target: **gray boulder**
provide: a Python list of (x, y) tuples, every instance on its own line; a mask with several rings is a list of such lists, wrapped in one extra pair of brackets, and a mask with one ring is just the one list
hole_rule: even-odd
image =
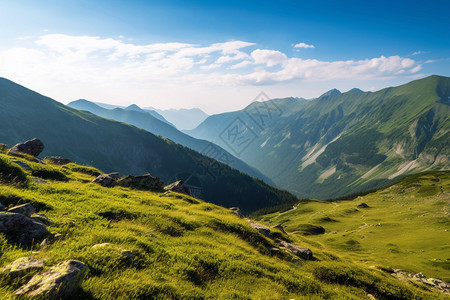
[(0, 215), (0, 232), (4, 233), (8, 238), (14, 242), (24, 245), (31, 245), (32, 243), (39, 242), (46, 237), (49, 233), (47, 230), (45, 225), (41, 223), (36, 221), (25, 215), (16, 213), (2, 212)]
[(3, 278), (11, 279), (23, 276), (30, 272), (43, 269), (44, 265), (43, 262), (45, 261), (42, 259), (37, 259), (33, 257), (23, 257), (18, 259), (4, 267), (0, 269), (0, 273)]
[(72, 295), (72, 294), (79, 286), (79, 285), (84, 278), (88, 271), (88, 267), (82, 262), (74, 260), (69, 260), (60, 263), (52, 267), (47, 271), (40, 275), (36, 275), (25, 285), (16, 291), (16, 295), (20, 295), (28, 297), (36, 297), (48, 299), (57, 299), (66, 298)]
[(308, 260), (312, 260), (313, 258), (313, 254), (311, 250), (307, 248), (301, 247), (288, 243), (284, 241), (280, 241), (280, 245), (284, 247), (292, 253), (297, 256), (303, 259)]
[(174, 182), (164, 187), (164, 190), (169, 191), (185, 194), (191, 196), (192, 196), (190, 189), (186, 186), (182, 180), (180, 180), (175, 182)]
[(30, 217), (35, 211), (34, 207), (31, 204), (27, 203), (28, 204), (19, 205), (8, 209), (8, 212), (13, 213), (25, 215), (25, 216)]
[(163, 189), (164, 185), (164, 183), (157, 177), (153, 176), (150, 174), (144, 174), (146, 175), (135, 176), (129, 175), (125, 177), (118, 180), (117, 183), (119, 186), (126, 187), (143, 190), (159, 191)]
[(42, 152), (44, 148), (44, 144), (39, 139), (35, 138), (34, 139), (27, 141), (23, 143), (19, 143), (10, 149), (8, 153), (12, 155), (19, 153), (27, 154), (35, 157), (37, 156)]
[(260, 224), (254, 222), (250, 220), (248, 221), (251, 227), (255, 229), (261, 233), (265, 236), (271, 238), (271, 233), (270, 229)]
[(112, 187), (117, 185), (117, 184), (116, 180), (107, 174), (101, 174), (91, 181), (94, 183), (97, 183), (105, 187)]

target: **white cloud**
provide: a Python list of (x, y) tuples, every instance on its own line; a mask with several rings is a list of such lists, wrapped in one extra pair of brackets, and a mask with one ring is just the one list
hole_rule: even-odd
[(245, 60), (237, 64), (231, 66), (230, 69), (237, 69), (246, 67), (253, 64), (252, 62), (248, 60)]
[(429, 53), (429, 51), (417, 51), (415, 52), (414, 52), (410, 55), (413, 56), (423, 54)]
[(274, 66), (280, 64), (282, 64), (287, 61), (287, 56), (283, 53), (279, 51), (275, 50), (267, 50), (257, 49), (257, 50), (252, 51), (251, 56), (256, 64), (265, 64), (269, 67)]
[(315, 46), (313, 45), (308, 44), (302, 42), (300, 43), (296, 44), (295, 43), (294, 48), (315, 48)]
[[(128, 98), (132, 96), (147, 99), (158, 92), (162, 96), (177, 99), (184, 97), (183, 91), (187, 90), (193, 95), (209, 89), (214, 93), (218, 90), (224, 90), (262, 85), (274, 85), (291, 81), (322, 82), (339, 79), (369, 80), (412, 76), (421, 70), (421, 64), (412, 59), (397, 56), (369, 58), (361, 60), (323, 61), (315, 59), (305, 59), (290, 57), (278, 50), (249, 48), (255, 43), (240, 41), (231, 41), (206, 45), (173, 42), (165, 43), (137, 44), (124, 39), (102, 38), (95, 36), (73, 36), (61, 34), (47, 34), (38, 38), (33, 46), (11, 48), (0, 52), (0, 75), (27, 85), (51, 96), (72, 99), (97, 95)], [(205, 93), (204, 98), (211, 99)]]

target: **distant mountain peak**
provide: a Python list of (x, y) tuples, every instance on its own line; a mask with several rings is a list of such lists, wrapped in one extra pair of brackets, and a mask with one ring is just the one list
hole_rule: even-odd
[(321, 97), (325, 97), (328, 96), (341, 94), (341, 93), (338, 89), (334, 88), (335, 89), (332, 89), (321, 95), (319, 98)]
[(346, 93), (362, 93), (365, 91), (360, 90), (362, 89), (357, 88), (353, 88)]
[(140, 108), (140, 107), (135, 104), (132, 104), (124, 109), (129, 110), (135, 111), (144, 112), (144, 110)]

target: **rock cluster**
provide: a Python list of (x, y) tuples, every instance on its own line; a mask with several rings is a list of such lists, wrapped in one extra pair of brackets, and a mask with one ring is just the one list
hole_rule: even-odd
[(408, 273), (399, 269), (391, 269), (391, 274), (396, 277), (400, 279), (407, 279), (412, 280), (423, 283), (431, 288), (439, 290), (445, 293), (446, 294), (450, 294), (450, 284), (446, 283), (439, 279), (432, 278), (428, 278), (420, 272), (418, 273)]
[(153, 176), (150, 174), (135, 176), (129, 175), (122, 178), (119, 173), (111, 173), (109, 174), (102, 174), (96, 177), (92, 182), (97, 183), (105, 187), (119, 186), (133, 188), (143, 190), (159, 191), (163, 189), (164, 183), (157, 177)]
[[(307, 260), (312, 260), (314, 259), (312, 251), (310, 249), (294, 245), (282, 240), (274, 238), (273, 234), (269, 228), (265, 226), (254, 222), (248, 219), (250, 226), (258, 231), (265, 236), (273, 240), (280, 246), (286, 249), (285, 251), (291, 253), (300, 258)], [(284, 229), (280, 224), (273, 227), (285, 233)], [(280, 250), (277, 248), (273, 248), (272, 252)]]
[(192, 196), (191, 192), (187, 186), (181, 180), (173, 183), (165, 187), (164, 184), (159, 178), (152, 175), (148, 174), (137, 176), (130, 175), (122, 177), (119, 173), (111, 173), (107, 174), (101, 174), (91, 181), (98, 184), (104, 187), (110, 187), (119, 186), (137, 189), (141, 190), (160, 191), (171, 191), (188, 195)]

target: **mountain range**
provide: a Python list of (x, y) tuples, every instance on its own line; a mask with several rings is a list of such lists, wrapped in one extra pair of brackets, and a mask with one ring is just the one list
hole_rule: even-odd
[(196, 196), (208, 201), (228, 207), (238, 206), (246, 213), (262, 207), (298, 201), (296, 197), (287, 192), (281, 191), (259, 180), (242, 173), (237, 170), (188, 148), (134, 126), (100, 117), (91, 113), (74, 109), (28, 89), (4, 78), (0, 78), (0, 143), (11, 145), (36, 137), (43, 141), (45, 148), (42, 155), (60, 155), (79, 163), (92, 165), (106, 172), (118, 172), (132, 175), (150, 173), (161, 178), (166, 184), (182, 178), (198, 192)]
[(450, 127), (449, 116), (450, 77), (432, 76), (396, 87), (386, 88), (376, 92), (365, 92), (355, 89), (342, 93), (334, 89), (311, 101), (294, 98), (275, 99), (263, 102), (254, 102), (243, 110), (210, 116), (195, 129), (185, 132), (197, 138), (213, 141), (268, 176), (280, 187), (288, 190), (301, 197), (309, 197), (322, 199), (339, 197), (348, 194), (379, 187), (405, 175), (427, 170), (449, 169), (450, 141), (449, 131)]
[(82, 99), (69, 103), (68, 106), (77, 109), (87, 111), (102, 117), (126, 123), (143, 129), (154, 134), (167, 138), (176, 143), (180, 144), (226, 164), (241, 171), (253, 177), (261, 179), (268, 183), (273, 185), (273, 183), (269, 178), (232, 155), (222, 148), (210, 142), (194, 138), (180, 131), (172, 125), (154, 116), (151, 112), (140, 108), (134, 104), (124, 108), (107, 109), (87, 100)]

